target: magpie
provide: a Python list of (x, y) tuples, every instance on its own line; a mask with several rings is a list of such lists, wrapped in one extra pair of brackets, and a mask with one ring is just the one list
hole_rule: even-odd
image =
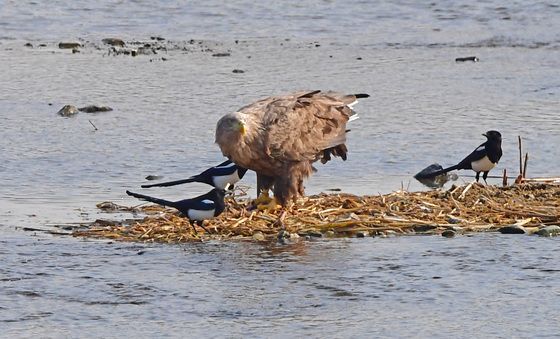
[(453, 166), (430, 173), (420, 172), (414, 176), (417, 180), (435, 177), (453, 170), (470, 169), (474, 170), (476, 173), (475, 179), (478, 183), (480, 173), (483, 172), (483, 178), (486, 184), (486, 179), (490, 170), (495, 167), (502, 155), (502, 151), (501, 147), (502, 139), (501, 135), (498, 131), (490, 130), (483, 134), (488, 140), (482, 144), (460, 162)]
[(198, 182), (205, 183), (220, 189), (225, 189), (228, 184), (232, 185), (241, 180), (247, 171), (247, 169), (238, 166), (230, 160), (227, 160), (216, 166), (210, 168), (197, 175), (192, 176), (186, 179), (153, 184), (141, 185), (142, 188), (159, 187), (165, 187), (194, 182)]
[(188, 218), (195, 233), (197, 233), (194, 225), (198, 225), (201, 227), (208, 233), (208, 231), (202, 224), (204, 220), (210, 219), (219, 216), (224, 211), (225, 207), (224, 199), (225, 193), (225, 189), (215, 188), (207, 193), (194, 198), (175, 201), (170, 201), (145, 195), (132, 192), (126, 191), (127, 195), (135, 197), (139, 199), (147, 201), (164, 206), (172, 207), (180, 211), (182, 215)]

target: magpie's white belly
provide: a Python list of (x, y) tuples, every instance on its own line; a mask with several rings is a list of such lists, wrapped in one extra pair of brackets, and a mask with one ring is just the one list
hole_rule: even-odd
[(225, 189), (228, 183), (233, 185), (234, 184), (240, 180), (240, 179), (236, 170), (235, 172), (227, 176), (223, 176), (215, 177), (213, 181), (214, 181), (214, 186), (218, 188)]
[(483, 158), (476, 161), (471, 162), (472, 169), (476, 172), (484, 172), (489, 171), (494, 168), (496, 164), (491, 162), (488, 156), (483, 157)]
[(190, 209), (188, 212), (188, 218), (192, 220), (198, 220), (200, 221), (210, 219), (214, 217), (214, 213), (215, 211), (214, 209), (210, 210), (198, 210)]

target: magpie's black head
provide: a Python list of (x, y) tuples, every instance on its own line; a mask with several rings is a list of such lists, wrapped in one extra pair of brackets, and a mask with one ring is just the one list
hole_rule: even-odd
[(497, 141), (501, 141), (502, 139), (501, 133), (497, 131), (493, 130), (490, 130), (483, 134), (483, 135), (487, 137), (488, 140)]

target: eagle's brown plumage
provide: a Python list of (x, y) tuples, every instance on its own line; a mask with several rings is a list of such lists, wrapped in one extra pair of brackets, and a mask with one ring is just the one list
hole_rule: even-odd
[(269, 189), (273, 184), (275, 198), (284, 206), (290, 200), (295, 200), (299, 195), (303, 195), (303, 180), (313, 172), (312, 163), (318, 160), (325, 162), (329, 160), (331, 155), (340, 156), (345, 160), (347, 151), (345, 144), (346, 138), (346, 124), (355, 113), (351, 107), (357, 99), (369, 95), (345, 95), (337, 92), (303, 91), (287, 95), (266, 98), (241, 108), (236, 112), (225, 115), (218, 121), (216, 131), (216, 140), (223, 154), (238, 165), (256, 171), (259, 188)]

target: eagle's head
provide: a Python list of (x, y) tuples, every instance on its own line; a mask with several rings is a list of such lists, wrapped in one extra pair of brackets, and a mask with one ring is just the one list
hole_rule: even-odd
[(219, 141), (224, 137), (230, 140), (232, 139), (237, 139), (240, 137), (245, 135), (246, 131), (246, 125), (243, 120), (239, 113), (235, 112), (236, 113), (231, 113), (224, 116), (218, 121), (216, 129), (216, 142), (220, 143)]

